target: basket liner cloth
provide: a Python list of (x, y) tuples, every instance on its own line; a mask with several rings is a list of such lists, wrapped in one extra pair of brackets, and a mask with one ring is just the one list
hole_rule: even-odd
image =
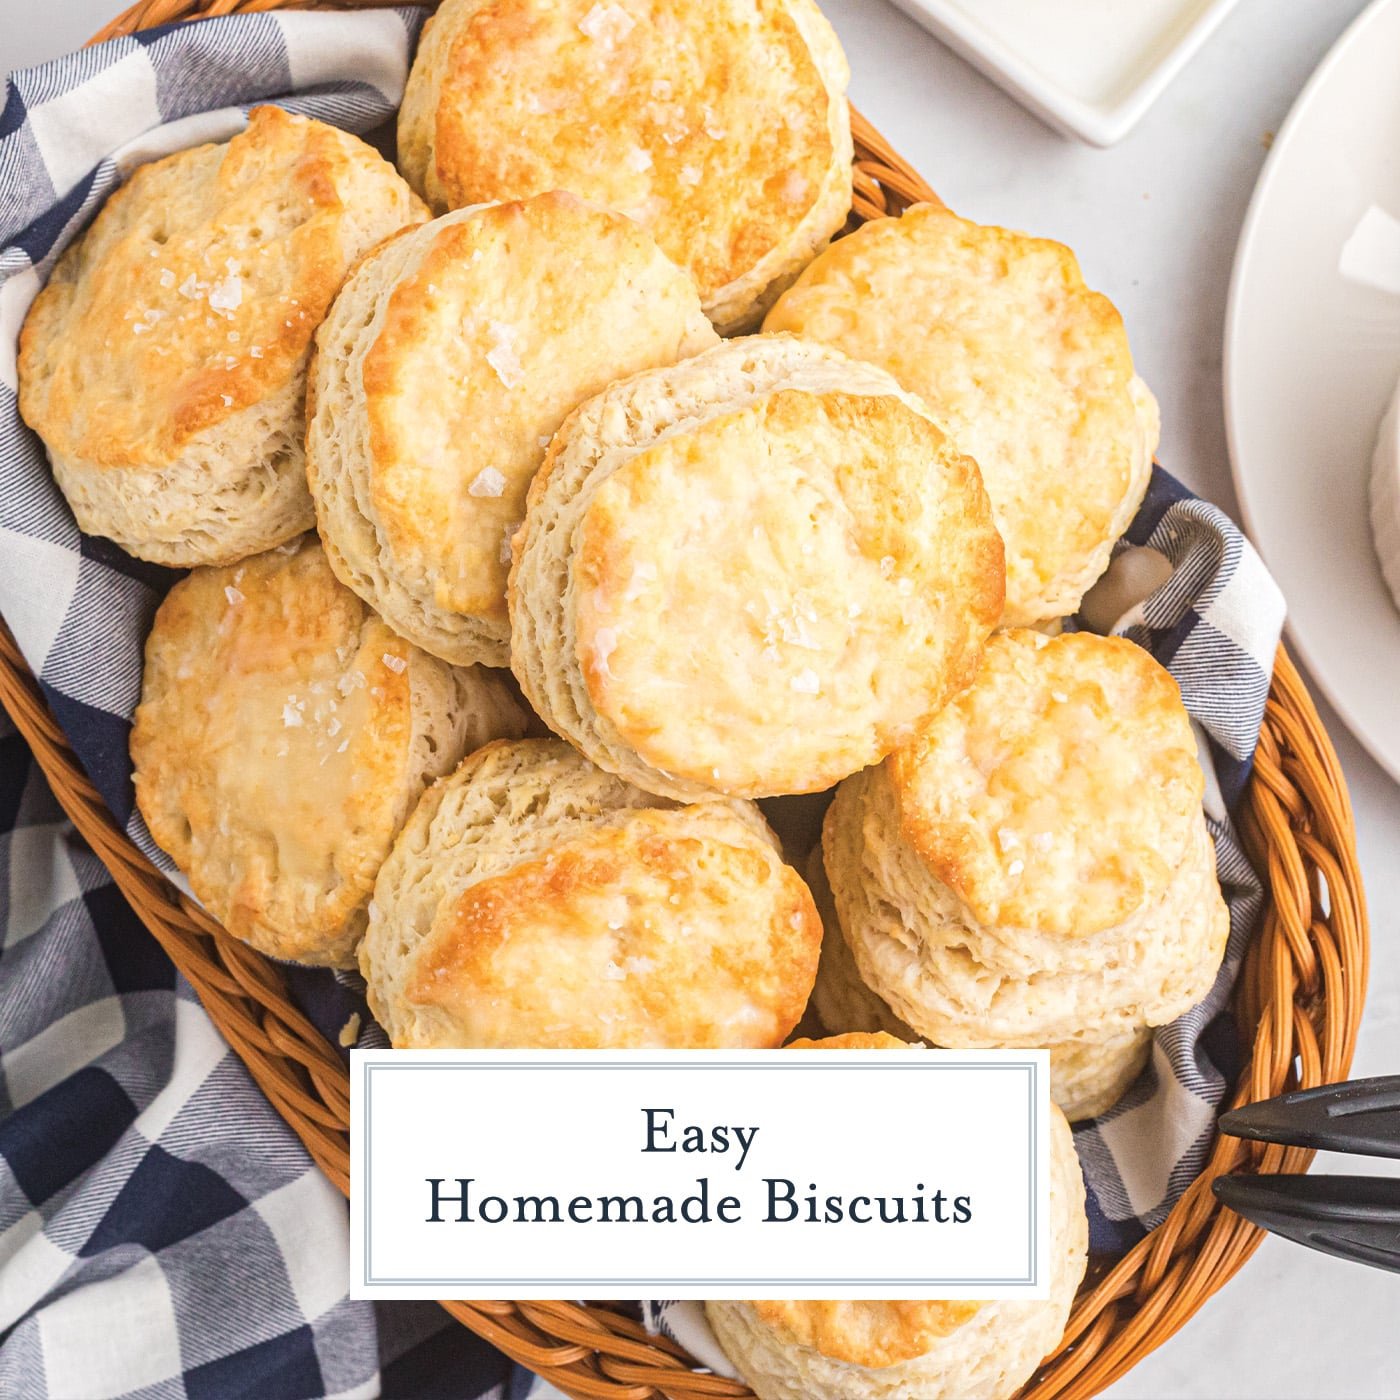
[[(163, 871), (175, 873), (135, 810), (127, 740), (141, 682), (142, 644), (156, 606), (178, 573), (134, 560), (107, 540), (81, 535), (53, 480), (40, 442), (18, 419), (14, 346), (25, 311), (57, 257), (133, 165), (201, 141), (225, 139), (241, 128), (249, 106), (266, 100), (363, 134), (386, 122), (399, 102), (421, 10), (231, 16), (155, 29), (13, 75), (0, 118), (0, 608), (82, 764), (130, 837)], [(1231, 816), (1248, 780), (1283, 619), (1282, 596), (1255, 551), (1228, 516), (1155, 468), (1146, 500), (1118, 548), (1154, 549), (1171, 564), (1167, 580), (1123, 612), (1113, 629), (1147, 648), (1176, 678), (1198, 731), (1208, 777), (1206, 810), (1232, 923), (1221, 974), (1206, 1001), (1156, 1035), (1151, 1060), (1141, 1079), (1109, 1113), (1076, 1129), (1075, 1141), (1086, 1173), (1092, 1249), (1120, 1253), (1162, 1220), (1203, 1162), (1226, 1086), (1238, 1068), (1225, 1005), (1263, 903), (1261, 883), (1238, 844)], [(352, 1012), (366, 1010), (355, 978), (328, 972), (288, 969), (292, 992), (332, 1040)], [(694, 1307), (653, 1302), (644, 1308), (651, 1321), (693, 1343)], [(365, 1017), (363, 1045), (384, 1044), (380, 1029)], [(264, 1123), (257, 1132), (292, 1137), (280, 1123)]]

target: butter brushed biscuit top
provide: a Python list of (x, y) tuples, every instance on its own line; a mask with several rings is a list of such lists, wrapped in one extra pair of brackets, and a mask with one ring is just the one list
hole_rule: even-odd
[(147, 642), (143, 692), (130, 739), (137, 801), (153, 837), (189, 878), (195, 893), (230, 932), (274, 957), (348, 967), (365, 924), (370, 889), (392, 842), (423, 789), (467, 752), (491, 739), (523, 733), (527, 718), (501, 678), (479, 668), (453, 668), (401, 640), (335, 578), (314, 535), (232, 566), (197, 569), (173, 587), (159, 609)]

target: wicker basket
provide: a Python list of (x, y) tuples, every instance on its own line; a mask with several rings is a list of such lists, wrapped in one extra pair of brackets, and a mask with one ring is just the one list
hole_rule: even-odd
[[(1240, 979), (1234, 1005), (1250, 1051), (1233, 1102), (1241, 1103), (1345, 1077), (1351, 1062), (1368, 976), (1367, 926), (1350, 806), (1340, 766), (1304, 685), (1286, 654), (1280, 650), (1243, 820), (1245, 838), (1270, 890), (1267, 912)], [(118, 828), (76, 759), (9, 633), (0, 625), (0, 699), (28, 741), (59, 800), (139, 915), (196, 991), (212, 1019), (320, 1167), (343, 1190), (348, 1189), (349, 1074), (340, 1055), (292, 1004), (278, 968), (230, 936), (164, 878)], [(1218, 1138), (1205, 1168), (1161, 1226), (1116, 1263), (1091, 1265), (1060, 1347), (1025, 1387), (1020, 1400), (1083, 1400), (1101, 1391), (1174, 1333), (1236, 1272), (1259, 1244), (1261, 1232), (1216, 1203), (1210, 1183), (1224, 1173), (1305, 1169), (1312, 1153)], [(571, 1395), (596, 1400), (691, 1400), (752, 1395), (744, 1385), (696, 1371), (686, 1353), (607, 1304), (502, 1301), (442, 1304), (455, 1318)], [(853, 114), (856, 149), (854, 220), (872, 218), (936, 196), (860, 115)], [(141, 0), (96, 36), (105, 39), (176, 20), (282, 7), (282, 0)], [(376, 0), (335, 0), (343, 8)]]

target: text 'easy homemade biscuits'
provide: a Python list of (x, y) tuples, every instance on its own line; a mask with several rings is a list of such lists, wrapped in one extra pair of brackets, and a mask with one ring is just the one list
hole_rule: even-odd
[(1001, 616), (1003, 551), (975, 466), (884, 372), (788, 336), (732, 340), (687, 362), (617, 383), (569, 416), (532, 488), (511, 574), (512, 667), (541, 718), (601, 766), (648, 790), (688, 801), (712, 792), (748, 797), (822, 790), (894, 749), (974, 673), (984, 638)]
[(647, 794), (596, 768), (568, 746), (552, 739), (489, 745), (425, 794), (379, 875), (360, 957), (371, 1008), (398, 1048), (766, 1048), (778, 1046), (800, 1018), (815, 974), (821, 931), (810, 896), (798, 875), (782, 862), (776, 843), (755, 806), (717, 799), (685, 807)]
[[(1050, 1297), (1044, 1301), (707, 1301), (705, 1313), (725, 1353), (762, 1400), (1009, 1400), (1060, 1340), (1087, 1261), (1087, 1224), (1083, 1178), (1065, 1116), (1052, 1108), (1050, 1123)], [(871, 1037), (868, 1046), (845, 1037), (803, 1044), (808, 1049), (902, 1048), (898, 1040)]]
[(229, 563), (289, 540), (314, 523), (303, 463), (305, 377), (312, 336), (355, 259), (381, 238), (428, 215), (392, 167), (365, 143), (338, 129), (269, 106), (253, 110), (246, 130), (225, 144), (199, 146), (139, 167), (58, 262), (21, 333), (19, 368), (22, 416), (45, 442), (56, 477), (83, 531), (110, 537), (133, 555), (172, 566)]
[(642, 229), (619, 215), (591, 209), (569, 194), (550, 193), (525, 201), (462, 210), (400, 235), (369, 255), (350, 278), (317, 337), (307, 437), (307, 470), (320, 530), (335, 572), (407, 638), (448, 661), (504, 666), (509, 658), (505, 592), (511, 536), (523, 516), (526, 490), (555, 428), (578, 402), (620, 377), (682, 358), (716, 343), (692, 284)]
[(1148, 1028), (1169, 1022), (1205, 997), (1220, 966), (1229, 920), (1216, 879), (1214, 851), (1201, 808), (1204, 783), (1193, 735), (1175, 683), (1147, 652), (1127, 640), (1076, 633), (1053, 639), (1015, 629), (992, 638), (977, 679), (888, 761), (843, 783), (823, 827), (825, 863), (839, 922), (862, 980), (905, 1022), (938, 1046), (1041, 1046), (1061, 1055), (1052, 1089), (1071, 1119), (1103, 1111), (1142, 1065)]
[(845, 93), (849, 71), (835, 34), (812, 0), (554, 0), (447, 0), (425, 31), (406, 91), (399, 124), (399, 161), (408, 180), (438, 210), (562, 189), (633, 218), (652, 233), (665, 252), (694, 277), (707, 312), (725, 333), (753, 325), (773, 296), (842, 225), (850, 208), (852, 147)]
[(1007, 551), (1006, 625), (1025, 626), (1070, 614), (1108, 564), (1112, 545), (1130, 522), (1146, 490), (1159, 427), (1156, 402), (1135, 373), (1121, 316), (1106, 298), (1086, 287), (1073, 253), (1058, 243), (964, 220), (941, 207), (925, 204), (911, 207), (902, 217), (872, 220), (822, 254), (772, 308), (764, 330), (794, 332), (883, 367), (906, 389), (922, 397), (959, 447), (978, 462)]
[(232, 566), (196, 570), (173, 588), (161, 606), (147, 642), (144, 686), (131, 740), (137, 801), (152, 835), (188, 877), (197, 896), (230, 932), (272, 956), (317, 964), (351, 966), (373, 880), (397, 832), (425, 787), (467, 752), (493, 738), (523, 733), (526, 718), (501, 679), (482, 669), (456, 669), (404, 642), (335, 579), (314, 536)]

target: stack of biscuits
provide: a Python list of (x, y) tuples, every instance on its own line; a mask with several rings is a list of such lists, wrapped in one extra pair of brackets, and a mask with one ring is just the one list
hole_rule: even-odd
[[(152, 834), (230, 933), (275, 958), (361, 970), (370, 1007), (397, 1047), (780, 1047), (800, 1022), (857, 1046), (1048, 1047), (1057, 1101), (1070, 1119), (1103, 1114), (1139, 1076), (1158, 1027), (1201, 999), (1221, 964), (1226, 930), (1192, 731), (1174, 682), (1142, 649), (1068, 625), (1142, 499), (1159, 431), (1155, 401), (1135, 372), (1120, 316), (1061, 246), (922, 205), (844, 233), (853, 195), (846, 59), (813, 0), (447, 0), (426, 27), (399, 116), (397, 169), (357, 137), (271, 106), (254, 109), (242, 134), (141, 166), (59, 261), (20, 335), (21, 406), (81, 527), (142, 559), (184, 569), (152, 625), (131, 742), (137, 802)], [(1048, 1304), (711, 1304), (718, 1338), (760, 1396), (1008, 1396), (1057, 1342), (1084, 1265), (1084, 1195), (1064, 1117), (1054, 1132), (1056, 1281)], [(793, 794), (833, 794), (819, 851), (784, 850), (769, 825)]]

